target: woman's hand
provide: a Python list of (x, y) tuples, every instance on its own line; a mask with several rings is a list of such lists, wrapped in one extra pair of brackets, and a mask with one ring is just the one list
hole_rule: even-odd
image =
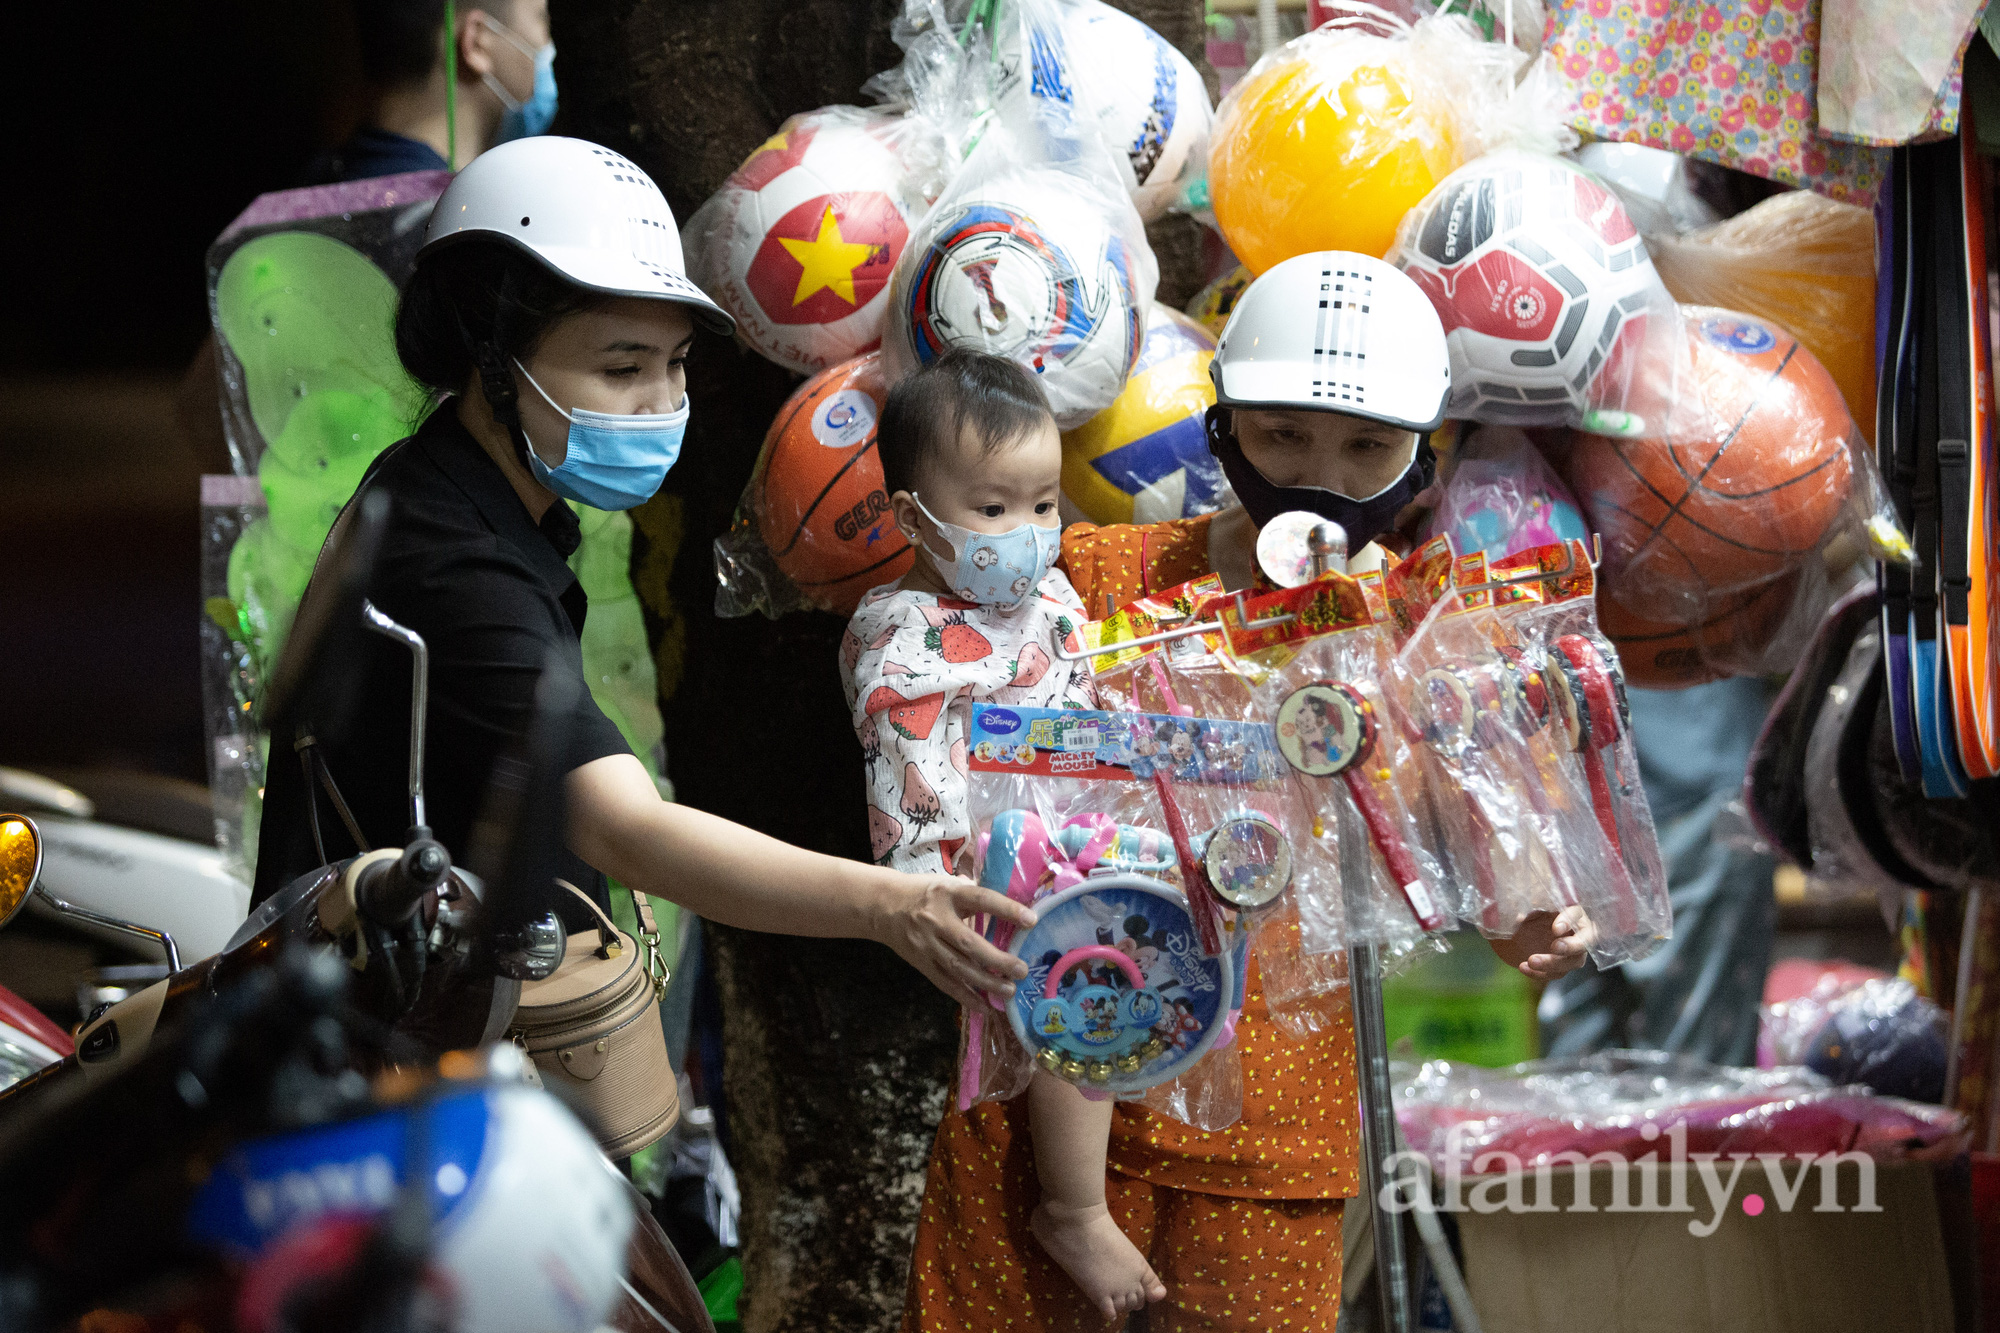
[(1501, 959), (1533, 979), (1551, 981), (1573, 970), (1583, 962), (1588, 949), (1595, 940), (1595, 928), (1583, 906), (1569, 906), (1559, 914), (1546, 911), (1531, 913), (1510, 939), (1489, 941)]
[(1004, 918), (1024, 930), (1036, 924), (1036, 914), (1024, 905), (958, 877), (940, 874), (912, 875), (884, 871), (887, 885), (874, 936), (963, 1006), (984, 1006), (986, 992), (1003, 999), (1013, 994), (1015, 980), (1027, 977), (1027, 964), (983, 939), (966, 921), (980, 912)]

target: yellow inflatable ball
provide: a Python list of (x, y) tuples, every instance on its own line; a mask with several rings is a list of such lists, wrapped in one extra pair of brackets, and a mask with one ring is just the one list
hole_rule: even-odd
[(1197, 515), (1218, 509), (1223, 480), (1219, 465), (1207, 448), (1203, 418), (1216, 396), (1209, 374), (1215, 343), (1200, 324), (1157, 302), (1151, 307), (1139, 358), (1114, 404), (1063, 436), (1062, 493), (1072, 514), (1099, 524), (1148, 523)]
[(1351, 32), (1319, 31), (1298, 40), (1230, 92), (1214, 132), (1209, 174), (1215, 216), (1226, 242), (1254, 275), (1296, 255), (1319, 250), (1349, 250), (1380, 257), (1392, 247), (1402, 217), (1460, 163), (1449, 106), (1411, 68), (1407, 43)]

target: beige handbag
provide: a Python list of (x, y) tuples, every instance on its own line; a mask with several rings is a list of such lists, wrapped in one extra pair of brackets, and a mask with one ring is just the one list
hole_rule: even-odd
[(518, 1009), (508, 1035), (526, 1051), (549, 1089), (562, 1092), (590, 1125), (606, 1155), (615, 1158), (628, 1156), (664, 1137), (677, 1123), (679, 1112), (675, 1072), (671, 1069), (657, 1006), (666, 986), (667, 970), (657, 950), (658, 932), (645, 895), (632, 893), (645, 948), (620, 931), (597, 904), (572, 884), (556, 881), (588, 906), (599, 921), (597, 929), (569, 935), (561, 966), (545, 980), (523, 983)]

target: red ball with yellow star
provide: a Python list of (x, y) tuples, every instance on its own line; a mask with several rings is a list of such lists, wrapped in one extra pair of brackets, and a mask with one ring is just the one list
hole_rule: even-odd
[(889, 279), (911, 231), (928, 206), (904, 158), (916, 129), (902, 116), (833, 106), (794, 117), (748, 157), (724, 185), (690, 220), (683, 237), (693, 278), (737, 319), (740, 336), (760, 354), (801, 373), (810, 373), (844, 362), (879, 345)]

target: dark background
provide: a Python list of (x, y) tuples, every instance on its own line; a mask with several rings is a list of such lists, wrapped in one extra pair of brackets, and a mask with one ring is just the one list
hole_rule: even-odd
[(6, 651), (0, 653), (0, 765), (56, 767), (95, 765), (144, 769), (206, 782), (197, 664), (199, 474), (227, 470), (227, 460), (184, 436), (174, 421), (174, 390), (207, 329), (202, 261), (209, 241), (261, 191), (286, 187), (314, 152), (343, 138), (360, 107), (360, 88), (343, 6), (335, 0), (211, 0), (204, 4), (24, 5), (10, 24), (10, 104), (23, 119), (6, 130), (5, 289), (0, 298), (0, 457), (6, 468), (0, 561), (6, 588)]

